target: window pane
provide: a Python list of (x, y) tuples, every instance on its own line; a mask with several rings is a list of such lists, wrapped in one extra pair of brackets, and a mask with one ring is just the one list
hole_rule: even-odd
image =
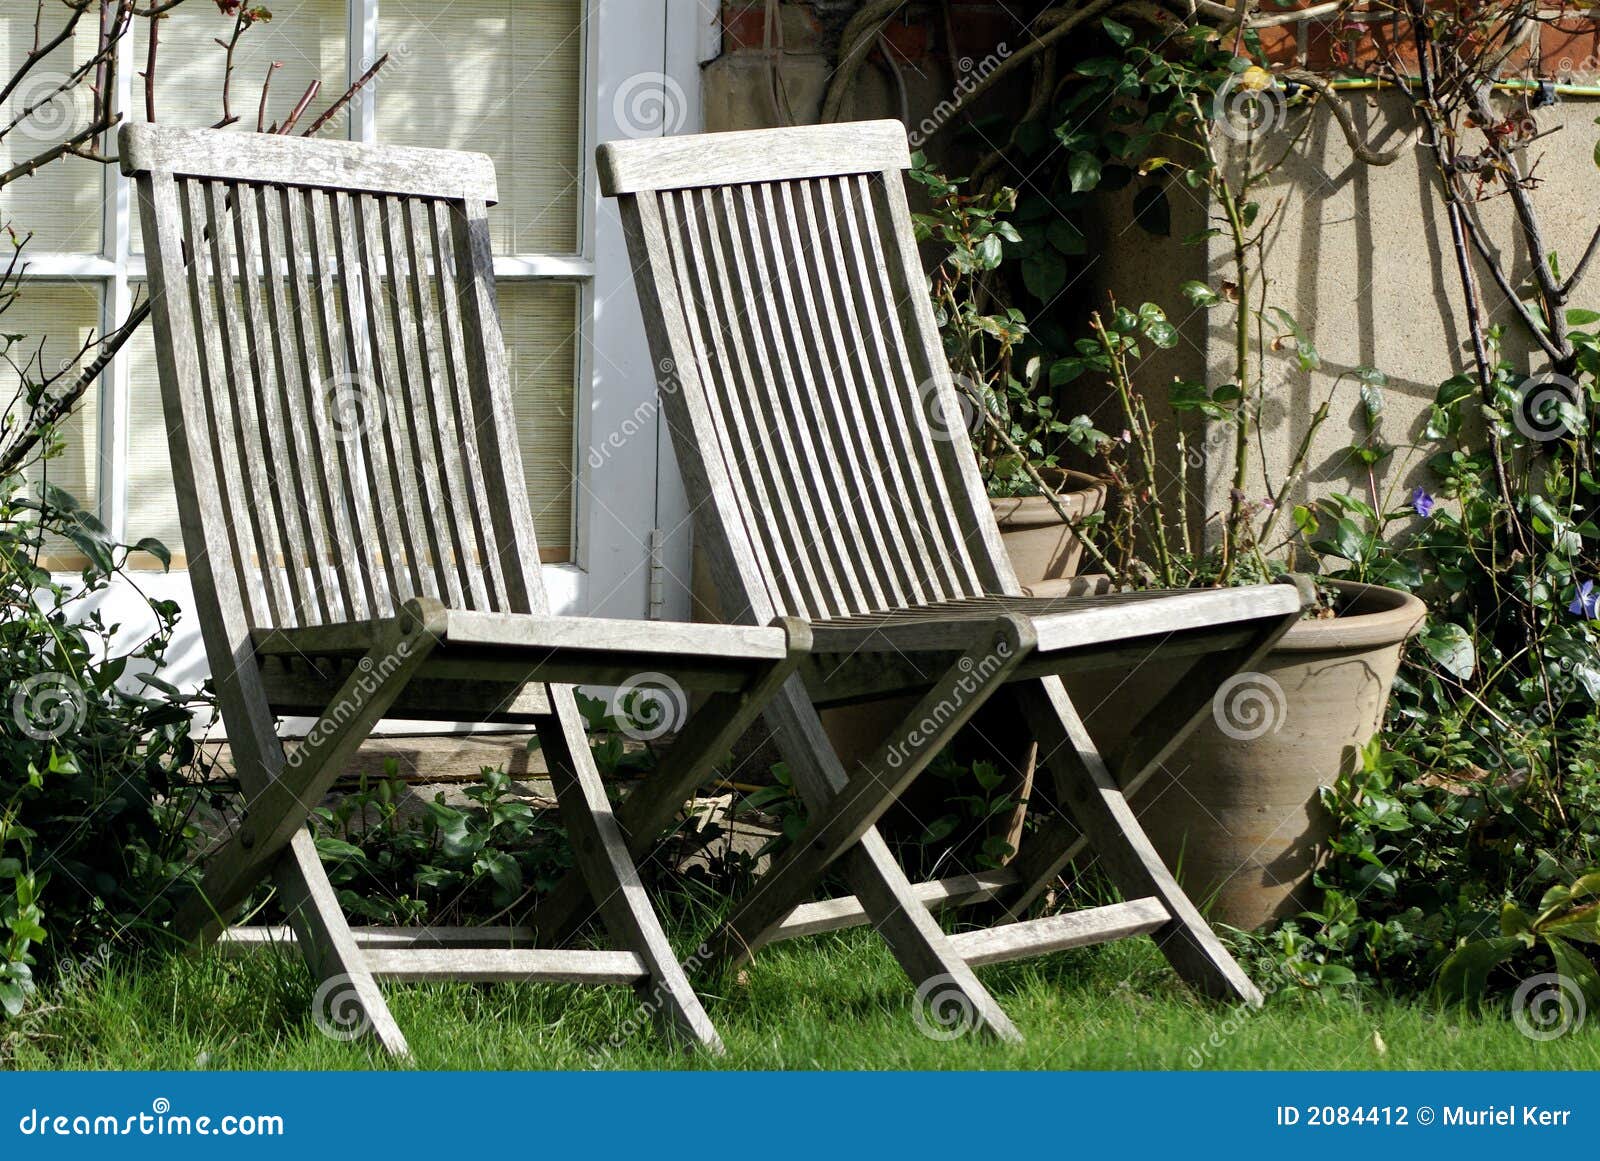
[[(0, 316), (0, 332), (24, 336), (5, 345), (8, 360), (26, 369), (29, 380), (39, 382), (39, 370), (52, 375), (99, 331), (100, 295), (97, 285), (32, 281), (25, 284), (20, 295)], [(64, 453), (28, 471), (29, 480), (45, 479), (76, 497), (81, 507), (94, 513), (98, 499), (97, 435), (99, 388), (91, 385), (72, 416), (58, 429), (66, 444)], [(10, 401), (20, 384), (16, 372), (7, 365), (0, 391), (0, 406)], [(48, 546), (50, 556), (73, 555), (77, 551), (63, 541)], [(77, 567), (74, 563), (63, 561), (65, 567)]]
[(483, 151), (494, 157), (501, 202), (490, 214), (496, 253), (576, 253), (578, 208), (583, 189), (581, 162), (582, 0), (459, 0), (443, 5), (426, 0), (383, 0), (379, 10), (379, 44), (391, 57), (375, 84), (378, 140), (422, 146)]
[[(97, 22), (93, 10), (78, 23), (72, 39), (41, 60), (0, 106), (3, 126), (33, 110), (0, 141), (0, 165), (8, 170), (89, 127), (94, 112), (89, 83), (81, 83), (61, 95), (53, 95), (65, 78), (94, 53)], [(5, 219), (21, 233), (33, 232), (30, 251), (98, 252), (101, 248), (103, 165), (70, 155), (48, 163), (33, 176), (13, 183), (5, 189)], [(35, 5), (12, 3), (0, 17), (0, 67), (8, 79), (22, 65), (33, 44)], [(66, 5), (47, 5), (40, 38), (48, 38), (63, 28), (68, 12)]]
[(579, 291), (573, 284), (542, 281), (502, 281), (497, 289), (525, 474), (541, 554), (546, 561), (570, 559), (573, 493), (574, 393)]
[[(304, 129), (348, 87), (346, 0), (299, 0), (292, 4), (271, 5), (273, 20), (246, 28), (236, 48), (228, 111), (239, 120), (233, 128), (254, 131), (263, 84), (270, 62), (282, 64), (272, 75), (266, 120), (268, 126), (288, 115), (313, 79), (322, 81), (322, 89), (298, 124)], [(222, 14), (213, 2), (182, 4), (161, 21), (156, 88), (156, 117), (160, 123), (188, 127), (207, 127), (221, 121), (225, 50), (215, 42), (231, 38), (235, 17)], [(142, 69), (147, 51), (147, 21), (137, 21), (135, 55)], [(136, 204), (130, 242), (135, 253), (144, 251)], [(145, 121), (142, 79), (129, 116)], [(324, 135), (344, 137), (344, 120), (323, 128)]]
[(168, 448), (166, 424), (155, 357), (153, 326), (146, 324), (131, 338), (119, 356), (128, 362), (130, 393), (126, 539), (133, 541), (154, 536), (173, 554), (173, 567), (182, 567), (184, 544), (179, 523)]
[[(542, 558), (548, 560), (569, 560), (571, 539), (574, 397), (578, 288), (567, 282), (500, 282), (499, 302), (523, 460)], [(177, 566), (183, 543), (178, 520), (151, 328), (145, 326), (124, 349), (130, 376), (130, 427), (128, 469), (128, 539), (155, 536), (172, 551)]]

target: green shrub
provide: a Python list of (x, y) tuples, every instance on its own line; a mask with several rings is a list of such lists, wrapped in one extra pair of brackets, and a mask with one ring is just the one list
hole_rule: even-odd
[[(197, 752), (191, 733), (191, 702), (158, 676), (180, 613), (170, 601), (146, 600), (155, 630), (132, 642), (94, 606), (126, 564), (131, 549), (113, 544), (98, 521), (58, 487), (0, 477), (0, 1010), (15, 1017), (36, 979), (55, 964), (149, 934), (166, 918), (173, 885), (186, 879), (197, 829), (191, 821)], [(60, 583), (38, 564), (46, 546), (67, 543), (88, 561), (71, 583)], [(148, 540), (135, 547), (165, 559), (165, 548)], [(59, 449), (49, 446), (42, 465)]]

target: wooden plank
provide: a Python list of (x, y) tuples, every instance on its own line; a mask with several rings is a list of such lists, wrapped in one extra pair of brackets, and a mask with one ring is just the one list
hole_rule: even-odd
[(492, 204), (498, 200), (493, 161), (485, 154), (386, 145), (376, 146), (321, 139), (179, 128), (161, 125), (128, 123), (120, 128), (118, 138), (120, 164), (125, 175), (153, 172), (195, 177), (440, 198), (477, 198)]
[[(411, 927), (377, 926), (351, 927), (350, 932), (355, 945), (363, 950), (385, 949), (396, 950), (414, 949), (491, 948), (507, 949), (528, 948), (536, 946), (532, 928), (511, 926)], [(265, 948), (297, 947), (298, 938), (292, 927), (285, 925), (267, 926), (232, 926), (219, 937), (218, 948), (223, 955), (241, 954)]]
[[(687, 721), (649, 778), (618, 806), (618, 819), (628, 842), (629, 854), (635, 859), (643, 857), (690, 797), (713, 772), (714, 767), (730, 750), (792, 673), (809, 648), (809, 626), (797, 619), (787, 619), (781, 627), (786, 636), (787, 656), (754, 674), (746, 686), (734, 692), (713, 694)], [(553, 943), (565, 943), (586, 916), (585, 905), (590, 902), (581, 875), (571, 871), (539, 906), (533, 925)]]
[(1138, 636), (1150, 636), (1199, 628), (1219, 627), (1238, 622), (1274, 622), (1300, 613), (1300, 595), (1292, 585), (1269, 584), (1223, 589), (1174, 592), (1157, 600), (1137, 602), (1112, 602), (1078, 612), (1042, 616), (1036, 620), (1041, 655)]
[(449, 211), (467, 378), (477, 426), (475, 431), (485, 490), (479, 501), (487, 507), (506, 588), (506, 611), (544, 613), (548, 607), (538, 558), (538, 546), (528, 499), (494, 287), (492, 250), (485, 202), (469, 198)]
[(346, 680), (305, 739), (271, 780), (245, 797), (245, 814), (235, 834), (209, 855), (198, 892), (181, 911), (176, 924), (181, 928), (201, 925), (208, 913), (226, 914), (244, 899), (275, 855), (302, 829), (311, 810), (321, 802), (344, 766), (435, 646), (444, 622), (442, 605), (424, 597), (410, 603)]
[(910, 167), (910, 156), (905, 127), (893, 119), (774, 130), (757, 130), (605, 143), (596, 152), (602, 193), (609, 196), (655, 190), (820, 177)]
[(878, 749), (827, 802), (763, 878), (737, 903), (716, 940), (715, 954), (735, 964), (748, 958), (814, 887), (827, 867), (861, 838), (988, 698), (1005, 684), (1008, 675), (1030, 650), (1031, 637), (1025, 620), (1002, 618), (992, 627), (990, 639), (966, 653), (939, 678)]
[(613, 941), (641, 956), (649, 975), (651, 1002), (656, 1018), (666, 1029), (714, 1052), (722, 1052), (722, 1042), (681, 967), (651, 905), (595, 765), (570, 686), (551, 686), (552, 716), (537, 727), (576, 863)]
[(1057, 951), (1150, 933), (1164, 926), (1170, 920), (1166, 908), (1156, 898), (1141, 898), (1125, 902), (1032, 920), (958, 933), (951, 938), (955, 948), (974, 967), (1043, 955)]
[[(1007, 867), (913, 884), (912, 895), (932, 912), (989, 901), (1017, 884), (1017, 873)], [(849, 895), (803, 904), (792, 910), (771, 934), (769, 942), (773, 942), (859, 926), (870, 921), (864, 906), (856, 896)]]
[(1040, 748), (1041, 761), (1053, 775), (1056, 802), (1070, 811), (1117, 888), (1128, 898), (1156, 897), (1169, 914), (1169, 921), (1155, 933), (1158, 946), (1179, 975), (1206, 995), (1260, 1005), (1262, 995), (1222, 944), (1161, 861), (1097, 751), (1059, 678), (1045, 678), (1015, 686)]
[(588, 950), (448, 948), (381, 948), (368, 949), (364, 954), (373, 975), (380, 979), (417, 981), (529, 982), (637, 985), (650, 975), (640, 955), (626, 951)]

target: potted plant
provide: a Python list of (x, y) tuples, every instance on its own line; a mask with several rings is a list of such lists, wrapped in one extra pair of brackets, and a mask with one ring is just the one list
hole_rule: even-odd
[[(962, 183), (929, 170), (920, 154), (910, 175), (928, 191), (930, 211), (913, 216), (919, 238), (938, 242), (949, 249), (931, 277), (934, 306), (963, 409), (960, 416), (930, 416), (938, 431), (970, 436), (1007, 552), (1022, 586), (1029, 592), (1048, 593), (1051, 584), (1076, 577), (1085, 547), (1077, 527), (1103, 509), (1107, 496), (1107, 481), (1062, 466), (1058, 457), (1066, 444), (1092, 448), (1098, 434), (1083, 418), (1064, 422), (1043, 370), (1044, 360), (1035, 354), (1017, 368), (1016, 350), (1029, 336), (1021, 311), (1001, 303), (993, 274), (1001, 264), (1005, 242), (1019, 242), (1017, 230), (1003, 217), (1016, 208), (1016, 191), (1004, 188), (981, 194), (962, 193)], [(931, 408), (938, 396), (926, 393)]]
[[(1214, 919), (1251, 929), (1312, 906), (1308, 891), (1332, 824), (1319, 802), (1321, 790), (1350, 772), (1381, 725), (1406, 641), (1423, 629), (1427, 609), (1408, 591), (1365, 581), (1319, 577), (1320, 605), (1289, 632), (1254, 670), (1230, 680), (1218, 693), (1211, 713), (1132, 800), (1154, 844), (1196, 897), (1209, 902)], [(1334, 558), (1345, 559), (1351, 529), (1394, 513), (1404, 499), (1382, 493), (1373, 477), (1371, 502), (1338, 492), (1308, 506), (1289, 503), (1335, 397), (1354, 379), (1361, 386), (1369, 419), (1384, 376), (1364, 368), (1338, 375), (1299, 441), (1288, 473), (1257, 499), (1234, 487), (1228, 505), (1193, 535), (1188, 520), (1167, 510), (1173, 496), (1159, 485), (1164, 463), (1189, 464), (1189, 439), (1154, 422), (1130, 369), (1145, 345), (1166, 346), (1176, 339), (1163, 310), (1148, 302), (1135, 311), (1114, 303), (1091, 316), (1087, 339), (1061, 375), (1103, 377), (1125, 425), (1122, 438), (1103, 437), (1098, 452), (1120, 500), (1087, 534), (1116, 588), (1182, 588), (1257, 583)], [(1081, 699), (1090, 728), (1114, 762), (1130, 724), (1184, 675), (1132, 665), (1113, 675), (1088, 672), (1068, 682)], [(1198, 412), (1220, 431), (1242, 442), (1240, 481), (1263, 478), (1253, 458), (1250, 426), (1259, 406), (1259, 377), (1243, 375), (1247, 390), (1174, 382), (1168, 400), (1175, 413)], [(1290, 346), (1305, 370), (1320, 363), (1314, 348), (1292, 318), (1278, 311), (1281, 346)], [(1351, 452), (1352, 456), (1380, 454), (1374, 428)]]

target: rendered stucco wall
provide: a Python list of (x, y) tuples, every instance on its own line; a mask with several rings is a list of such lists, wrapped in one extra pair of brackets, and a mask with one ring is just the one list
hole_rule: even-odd
[[(1261, 457), (1274, 482), (1283, 478), (1319, 404), (1333, 391), (1331, 414), (1312, 448), (1305, 482), (1295, 500), (1342, 490), (1367, 498), (1372, 484), (1389, 506), (1406, 502), (1414, 486), (1430, 482), (1423, 462), (1432, 452), (1422, 434), (1438, 382), (1472, 366), (1449, 230), (1430, 174), (1431, 155), (1420, 148), (1401, 98), (1358, 99), (1355, 109), (1369, 145), (1382, 149), (1405, 146), (1400, 160), (1379, 169), (1357, 162), (1330, 115), (1312, 111), (1309, 131), (1268, 185), (1258, 190), (1260, 220), (1269, 222), (1265, 255), (1269, 302), (1296, 317), (1323, 357), (1321, 370), (1303, 374), (1288, 351), (1267, 354)], [(1149, 397), (1159, 400), (1173, 375), (1220, 385), (1233, 378), (1231, 309), (1191, 310), (1176, 290), (1184, 279), (1197, 277), (1215, 288), (1234, 276), (1227, 238), (1189, 247), (1129, 227), (1126, 197), (1107, 199), (1093, 283), (1124, 301), (1155, 300), (1182, 323), (1183, 343), (1144, 364), (1139, 381)], [(1570, 270), (1600, 221), (1600, 174), (1593, 161), (1600, 102), (1569, 98), (1537, 115), (1543, 136), (1532, 149), (1548, 239)], [(1340, 374), (1361, 366), (1376, 367), (1388, 376), (1381, 438), (1396, 449), (1369, 482), (1365, 466), (1351, 463), (1344, 450), (1365, 436), (1358, 382), (1333, 383)], [(1225, 506), (1232, 482), (1231, 439), (1214, 429), (1202, 464), (1191, 463), (1189, 486), (1207, 513)], [(1511, 280), (1522, 284), (1532, 264), (1502, 195), (1479, 207), (1490, 238), (1512, 256)], [(1204, 228), (1208, 207), (1175, 190), (1173, 239)], [(1480, 264), (1480, 284), (1486, 310), (1493, 321), (1510, 322), (1511, 307)], [(1248, 147), (1276, 158), (1298, 126), (1293, 114), (1283, 131), (1256, 142), (1233, 144), (1234, 159)], [(1529, 374), (1544, 369), (1508, 325), (1507, 355)], [(1600, 302), (1600, 275), (1590, 273), (1578, 301)], [(1258, 477), (1246, 491), (1257, 499), (1266, 493)]]

